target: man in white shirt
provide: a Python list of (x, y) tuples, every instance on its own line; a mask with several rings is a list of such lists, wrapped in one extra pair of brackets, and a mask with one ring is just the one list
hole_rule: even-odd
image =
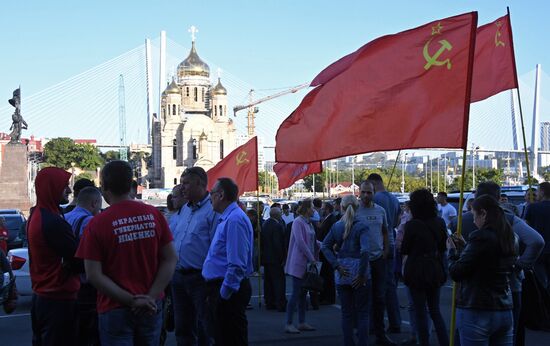
[(457, 217), (457, 212), (455, 208), (450, 204), (447, 201), (447, 193), (445, 192), (438, 192), (437, 196), (438, 208), (439, 213), (441, 218), (445, 221), (448, 229), (453, 219)]
[(288, 204), (284, 204), (282, 207), (283, 215), (282, 213), (282, 218), (284, 221), (286, 225), (287, 225), (293, 221), (294, 221), (294, 214), (290, 212), (290, 207)]

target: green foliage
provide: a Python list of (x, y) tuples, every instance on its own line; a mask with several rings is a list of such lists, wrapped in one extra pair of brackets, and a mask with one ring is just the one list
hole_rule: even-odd
[[(495, 169), (481, 168), (476, 170), (476, 180), (475, 178), (476, 185), (482, 182), (488, 181), (492, 181), (500, 185), (502, 184), (503, 178), (503, 172), (499, 169)], [(468, 169), (465, 174), (464, 187), (464, 191), (470, 191), (476, 189), (472, 185), (473, 181), (472, 176), (472, 170)], [(449, 186), (448, 190), (454, 190), (459, 191), (461, 183), (461, 177), (459, 176), (454, 179), (453, 183)]]
[[(530, 185), (538, 185), (539, 183), (539, 182), (536, 178), (532, 177), (530, 177)], [(526, 177), (523, 183), (525, 185), (529, 185), (529, 179), (527, 178)], [(544, 176), (543, 176), (546, 182), (547, 180), (545, 176)]]
[(94, 175), (92, 173), (88, 172), (84, 172), (80, 174), (75, 178), (75, 181), (77, 181), (81, 179), (87, 179), (93, 181), (94, 179)]
[(98, 149), (94, 146), (90, 144), (75, 144), (72, 139), (63, 137), (53, 139), (46, 144), (44, 150), (44, 160), (46, 165), (53, 166), (65, 169), (72, 167), (72, 162), (77, 167), (87, 170), (93, 170), (103, 165), (104, 161)]
[(99, 150), (94, 146), (90, 144), (76, 144), (75, 146), (74, 161), (78, 167), (87, 170), (94, 170), (98, 167), (103, 167), (104, 161)]
[(119, 151), (111, 150), (110, 150), (102, 154), (102, 155), (106, 163), (107, 162), (113, 161), (115, 160), (119, 160), (120, 156)]
[[(326, 175), (322, 173), (320, 174), (315, 174), (315, 191), (317, 192), (321, 192), (325, 190), (326, 190), (326, 182), (325, 184)], [(305, 188), (309, 191), (313, 191), (313, 175), (309, 175), (303, 179)]]
[(71, 167), (71, 163), (75, 161), (74, 160), (75, 145), (73, 140), (69, 138), (62, 137), (53, 139), (46, 144), (44, 148), (44, 160), (47, 165), (67, 169)]

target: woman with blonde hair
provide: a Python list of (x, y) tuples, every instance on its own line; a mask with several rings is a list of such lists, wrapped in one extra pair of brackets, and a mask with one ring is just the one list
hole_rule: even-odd
[[(311, 199), (305, 199), (299, 206), (297, 212), (300, 215), (293, 221), (291, 231), (286, 264), (285, 265), (285, 273), (292, 277), (292, 294), (287, 305), (287, 321), (285, 329), (285, 333), (300, 333), (300, 331), (311, 331), (316, 329), (305, 322), (306, 300), (306, 295), (307, 291), (303, 289), (303, 279), (306, 273), (307, 265), (318, 260), (318, 255), (321, 243), (317, 241), (315, 232), (310, 220), (314, 212)], [(299, 324), (297, 329), (292, 323), (295, 308), (298, 307), (298, 312)]]
[[(357, 316), (358, 345), (367, 345), (369, 326), (368, 295), (370, 283), (370, 274), (368, 269), (369, 258), (368, 253), (369, 247), (368, 226), (355, 216), (359, 203), (356, 197), (352, 195), (347, 195), (342, 200), (341, 204), (344, 214), (340, 220), (333, 225), (322, 244), (322, 252), (335, 270), (335, 277), (336, 289), (341, 300), (342, 324), (345, 346), (355, 345), (353, 334), (354, 322), (354, 316)], [(334, 251), (335, 245), (339, 250), (337, 255)]]

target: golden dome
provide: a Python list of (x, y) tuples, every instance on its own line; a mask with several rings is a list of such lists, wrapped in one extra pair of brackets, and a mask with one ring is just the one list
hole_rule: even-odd
[(210, 70), (208, 65), (200, 59), (196, 51), (195, 43), (193, 40), (191, 50), (187, 58), (182, 62), (178, 66), (178, 77), (189, 76), (200, 76), (209, 77)]
[(181, 91), (176, 82), (174, 81), (176, 80), (172, 80), (172, 81), (167, 87), (163, 93), (163, 95), (172, 94), (180, 94), (181, 92)]
[(207, 135), (205, 134), (204, 130), (203, 130), (199, 138), (201, 140), (205, 140), (207, 139)]
[(223, 85), (222, 86), (220, 78), (218, 78), (218, 82), (216, 86), (213, 88), (212, 93), (215, 95), (227, 95), (227, 91)]

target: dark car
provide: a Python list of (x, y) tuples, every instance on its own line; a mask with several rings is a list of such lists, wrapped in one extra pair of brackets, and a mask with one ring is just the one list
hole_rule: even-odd
[(22, 247), (23, 241), (19, 236), (21, 226), (25, 221), (25, 217), (20, 214), (2, 214), (0, 217), (4, 218), (6, 225), (8, 229), (8, 249), (12, 249)]

